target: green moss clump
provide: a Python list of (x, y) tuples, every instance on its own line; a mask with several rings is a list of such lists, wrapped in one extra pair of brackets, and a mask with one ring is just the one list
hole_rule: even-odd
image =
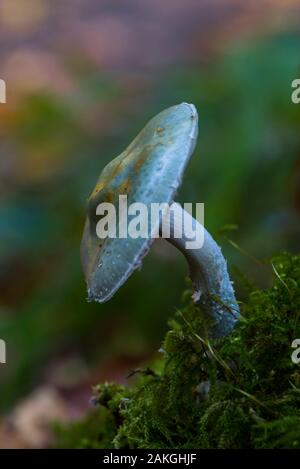
[[(163, 342), (160, 372), (142, 373), (136, 385), (130, 389), (106, 384), (97, 386), (95, 400), (111, 423), (107, 432), (99, 421), (98, 444), (123, 448), (300, 448), (300, 366), (291, 361), (291, 343), (296, 338), (300, 338), (300, 257), (283, 254), (271, 261), (274, 271), (274, 285), (268, 290), (251, 292), (248, 303), (241, 306), (242, 316), (232, 335), (214, 344), (207, 339), (205, 321), (198, 307), (190, 303), (179, 312), (170, 324), (171, 328)], [(103, 435), (103, 440), (99, 441), (99, 435)]]

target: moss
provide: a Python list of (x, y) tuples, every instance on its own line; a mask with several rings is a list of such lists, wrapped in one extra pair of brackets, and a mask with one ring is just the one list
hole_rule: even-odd
[[(209, 342), (206, 336), (205, 321), (198, 307), (189, 302), (170, 323), (170, 329), (163, 342), (160, 372), (141, 373), (137, 382), (131, 389), (107, 384), (97, 386), (95, 390), (95, 401), (105, 416), (105, 425), (100, 421), (97, 435), (99, 447), (135, 448), (300, 448), (300, 366), (291, 361), (291, 343), (296, 338), (300, 338), (300, 257), (283, 254), (272, 260), (274, 283), (270, 289), (252, 291), (246, 304), (241, 305), (242, 317), (231, 336), (215, 343)], [(99, 442), (100, 433), (104, 438)]]

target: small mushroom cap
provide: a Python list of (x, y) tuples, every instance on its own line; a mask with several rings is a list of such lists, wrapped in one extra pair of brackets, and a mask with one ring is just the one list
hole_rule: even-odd
[[(103, 170), (89, 199), (87, 216), (81, 246), (81, 259), (88, 289), (88, 299), (103, 302), (109, 300), (135, 269), (141, 266), (142, 259), (147, 253), (153, 241), (153, 237), (143, 238), (132, 238), (108, 237), (101, 239), (97, 236), (96, 227), (100, 217), (96, 215), (96, 209), (99, 204), (105, 202), (111, 203), (115, 206), (118, 226), (119, 208), (119, 195), (127, 195), (128, 206), (135, 202), (141, 202), (147, 206), (149, 215), (151, 203), (172, 203), (177, 190), (181, 184), (183, 173), (196, 144), (198, 129), (198, 120), (196, 108), (192, 104), (182, 103), (162, 111), (149, 122), (123, 153), (110, 162)], [(149, 234), (159, 230), (159, 217), (151, 222), (149, 216)]]

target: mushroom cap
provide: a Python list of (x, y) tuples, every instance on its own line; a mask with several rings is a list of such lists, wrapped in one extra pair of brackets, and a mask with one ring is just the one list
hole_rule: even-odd
[[(81, 244), (81, 260), (88, 288), (88, 300), (102, 302), (109, 300), (135, 269), (139, 268), (153, 241), (153, 237), (143, 238), (117, 238), (107, 237), (99, 240), (96, 231), (96, 225), (100, 217), (96, 215), (96, 208), (100, 203), (109, 202), (115, 205), (118, 225), (119, 195), (127, 195), (128, 206), (135, 202), (141, 202), (146, 205), (150, 214), (151, 203), (172, 203), (177, 190), (181, 184), (183, 173), (196, 144), (198, 129), (198, 118), (196, 108), (191, 104), (183, 103), (164, 110), (153, 118), (149, 122), (131, 143), (126, 150), (108, 164), (103, 170), (89, 199), (88, 206), (88, 211)], [(151, 222), (149, 217), (149, 234), (159, 230), (159, 217)]]

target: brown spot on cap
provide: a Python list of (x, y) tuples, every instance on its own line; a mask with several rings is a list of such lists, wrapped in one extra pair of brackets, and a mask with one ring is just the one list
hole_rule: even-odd
[(142, 151), (139, 156), (134, 166), (134, 170), (137, 172), (139, 172), (142, 166), (143, 166), (149, 155), (152, 147), (149, 145), (147, 145)]
[(118, 189), (119, 194), (122, 195), (126, 194), (130, 191), (131, 187), (131, 182), (129, 178), (126, 178), (121, 184)]

